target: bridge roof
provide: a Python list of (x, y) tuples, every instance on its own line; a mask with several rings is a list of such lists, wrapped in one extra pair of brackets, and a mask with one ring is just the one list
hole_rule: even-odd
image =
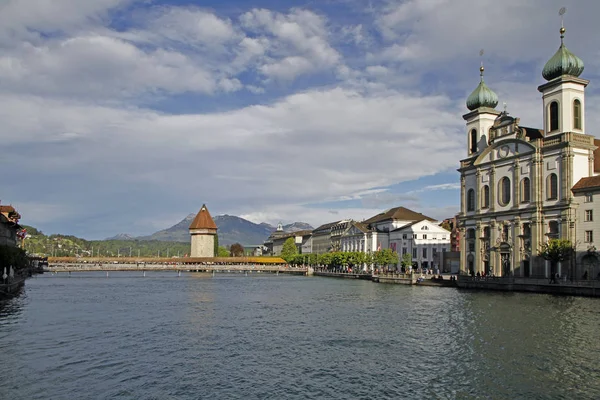
[(194, 219), (189, 228), (190, 229), (212, 229), (216, 230), (217, 226), (214, 221), (209, 212), (205, 204), (203, 204), (200, 210)]

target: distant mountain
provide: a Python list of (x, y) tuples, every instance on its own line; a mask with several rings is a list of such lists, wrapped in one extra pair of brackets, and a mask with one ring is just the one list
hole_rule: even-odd
[[(256, 224), (240, 217), (228, 215), (219, 215), (213, 218), (218, 228), (219, 244), (225, 246), (235, 243), (240, 243), (246, 246), (262, 244), (276, 228), (268, 224), (264, 223)], [(166, 241), (189, 242), (190, 238), (188, 229), (196, 214), (189, 214), (187, 217), (172, 227), (162, 230), (148, 236), (138, 237), (139, 240), (155, 240)], [(308, 224), (301, 222), (294, 222), (283, 227), (285, 232), (293, 232), (301, 230), (312, 230), (313, 228)]]
[(302, 222), (294, 222), (294, 223), (286, 225), (283, 226), (283, 230), (286, 232), (294, 232), (306, 230), (312, 230), (314, 229), (310, 224)]
[(128, 234), (120, 233), (122, 234), (118, 234), (112, 237), (107, 238), (104, 240), (133, 240), (137, 239), (135, 237)]
[(189, 227), (194, 218), (196, 214), (190, 214), (181, 221), (167, 229), (161, 230), (151, 235), (138, 237), (137, 239), (142, 240), (154, 240), (165, 241), (186, 242), (190, 242)]

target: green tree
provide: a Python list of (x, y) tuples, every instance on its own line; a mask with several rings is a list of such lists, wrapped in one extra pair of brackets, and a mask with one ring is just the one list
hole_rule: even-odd
[(229, 257), (230, 255), (230, 253), (228, 249), (224, 246), (219, 246), (218, 249), (217, 253), (217, 257)]
[(298, 250), (295, 243), (295, 238), (293, 237), (289, 237), (284, 243), (282, 248), (281, 257), (282, 258), (288, 262), (296, 255), (298, 254)]
[(412, 258), (411, 254), (407, 253), (406, 253), (402, 256), (401, 264), (407, 271), (411, 265), (412, 267)]
[(556, 267), (557, 263), (569, 259), (574, 251), (574, 247), (569, 240), (561, 239), (550, 239), (548, 242), (543, 244), (540, 249), (539, 255), (545, 259), (550, 261), (551, 267), (551, 276), (553, 280), (556, 272)]
[(230, 250), (230, 256), (235, 257), (240, 257), (244, 256), (244, 247), (239, 243), (235, 243), (231, 245)]

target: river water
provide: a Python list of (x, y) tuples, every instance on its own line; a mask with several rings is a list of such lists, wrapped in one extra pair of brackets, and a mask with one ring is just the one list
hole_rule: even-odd
[(366, 281), (275, 275), (262, 276), (182, 274), (149, 272), (145, 278), (136, 273), (91, 273), (43, 275), (28, 280), (22, 297), (0, 304), (0, 399), (432, 399), (600, 399), (600, 299), (540, 295), (460, 291), (456, 289), (377, 284)]

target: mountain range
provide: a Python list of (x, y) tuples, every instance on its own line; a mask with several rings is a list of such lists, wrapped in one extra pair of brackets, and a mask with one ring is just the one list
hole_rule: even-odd
[[(276, 228), (270, 224), (264, 223), (257, 224), (242, 218), (236, 216), (226, 215), (219, 215), (213, 218), (218, 230), (219, 244), (224, 246), (239, 243), (246, 246), (257, 245), (262, 244)], [(153, 240), (183, 242), (189, 242), (190, 238), (188, 229), (196, 214), (190, 214), (182, 220), (173, 226), (154, 233), (152, 235), (135, 237), (123, 233), (106, 239), (108, 240)], [(304, 230), (313, 230), (312, 226), (303, 222), (296, 222), (283, 226), (284, 232), (292, 232)]]

